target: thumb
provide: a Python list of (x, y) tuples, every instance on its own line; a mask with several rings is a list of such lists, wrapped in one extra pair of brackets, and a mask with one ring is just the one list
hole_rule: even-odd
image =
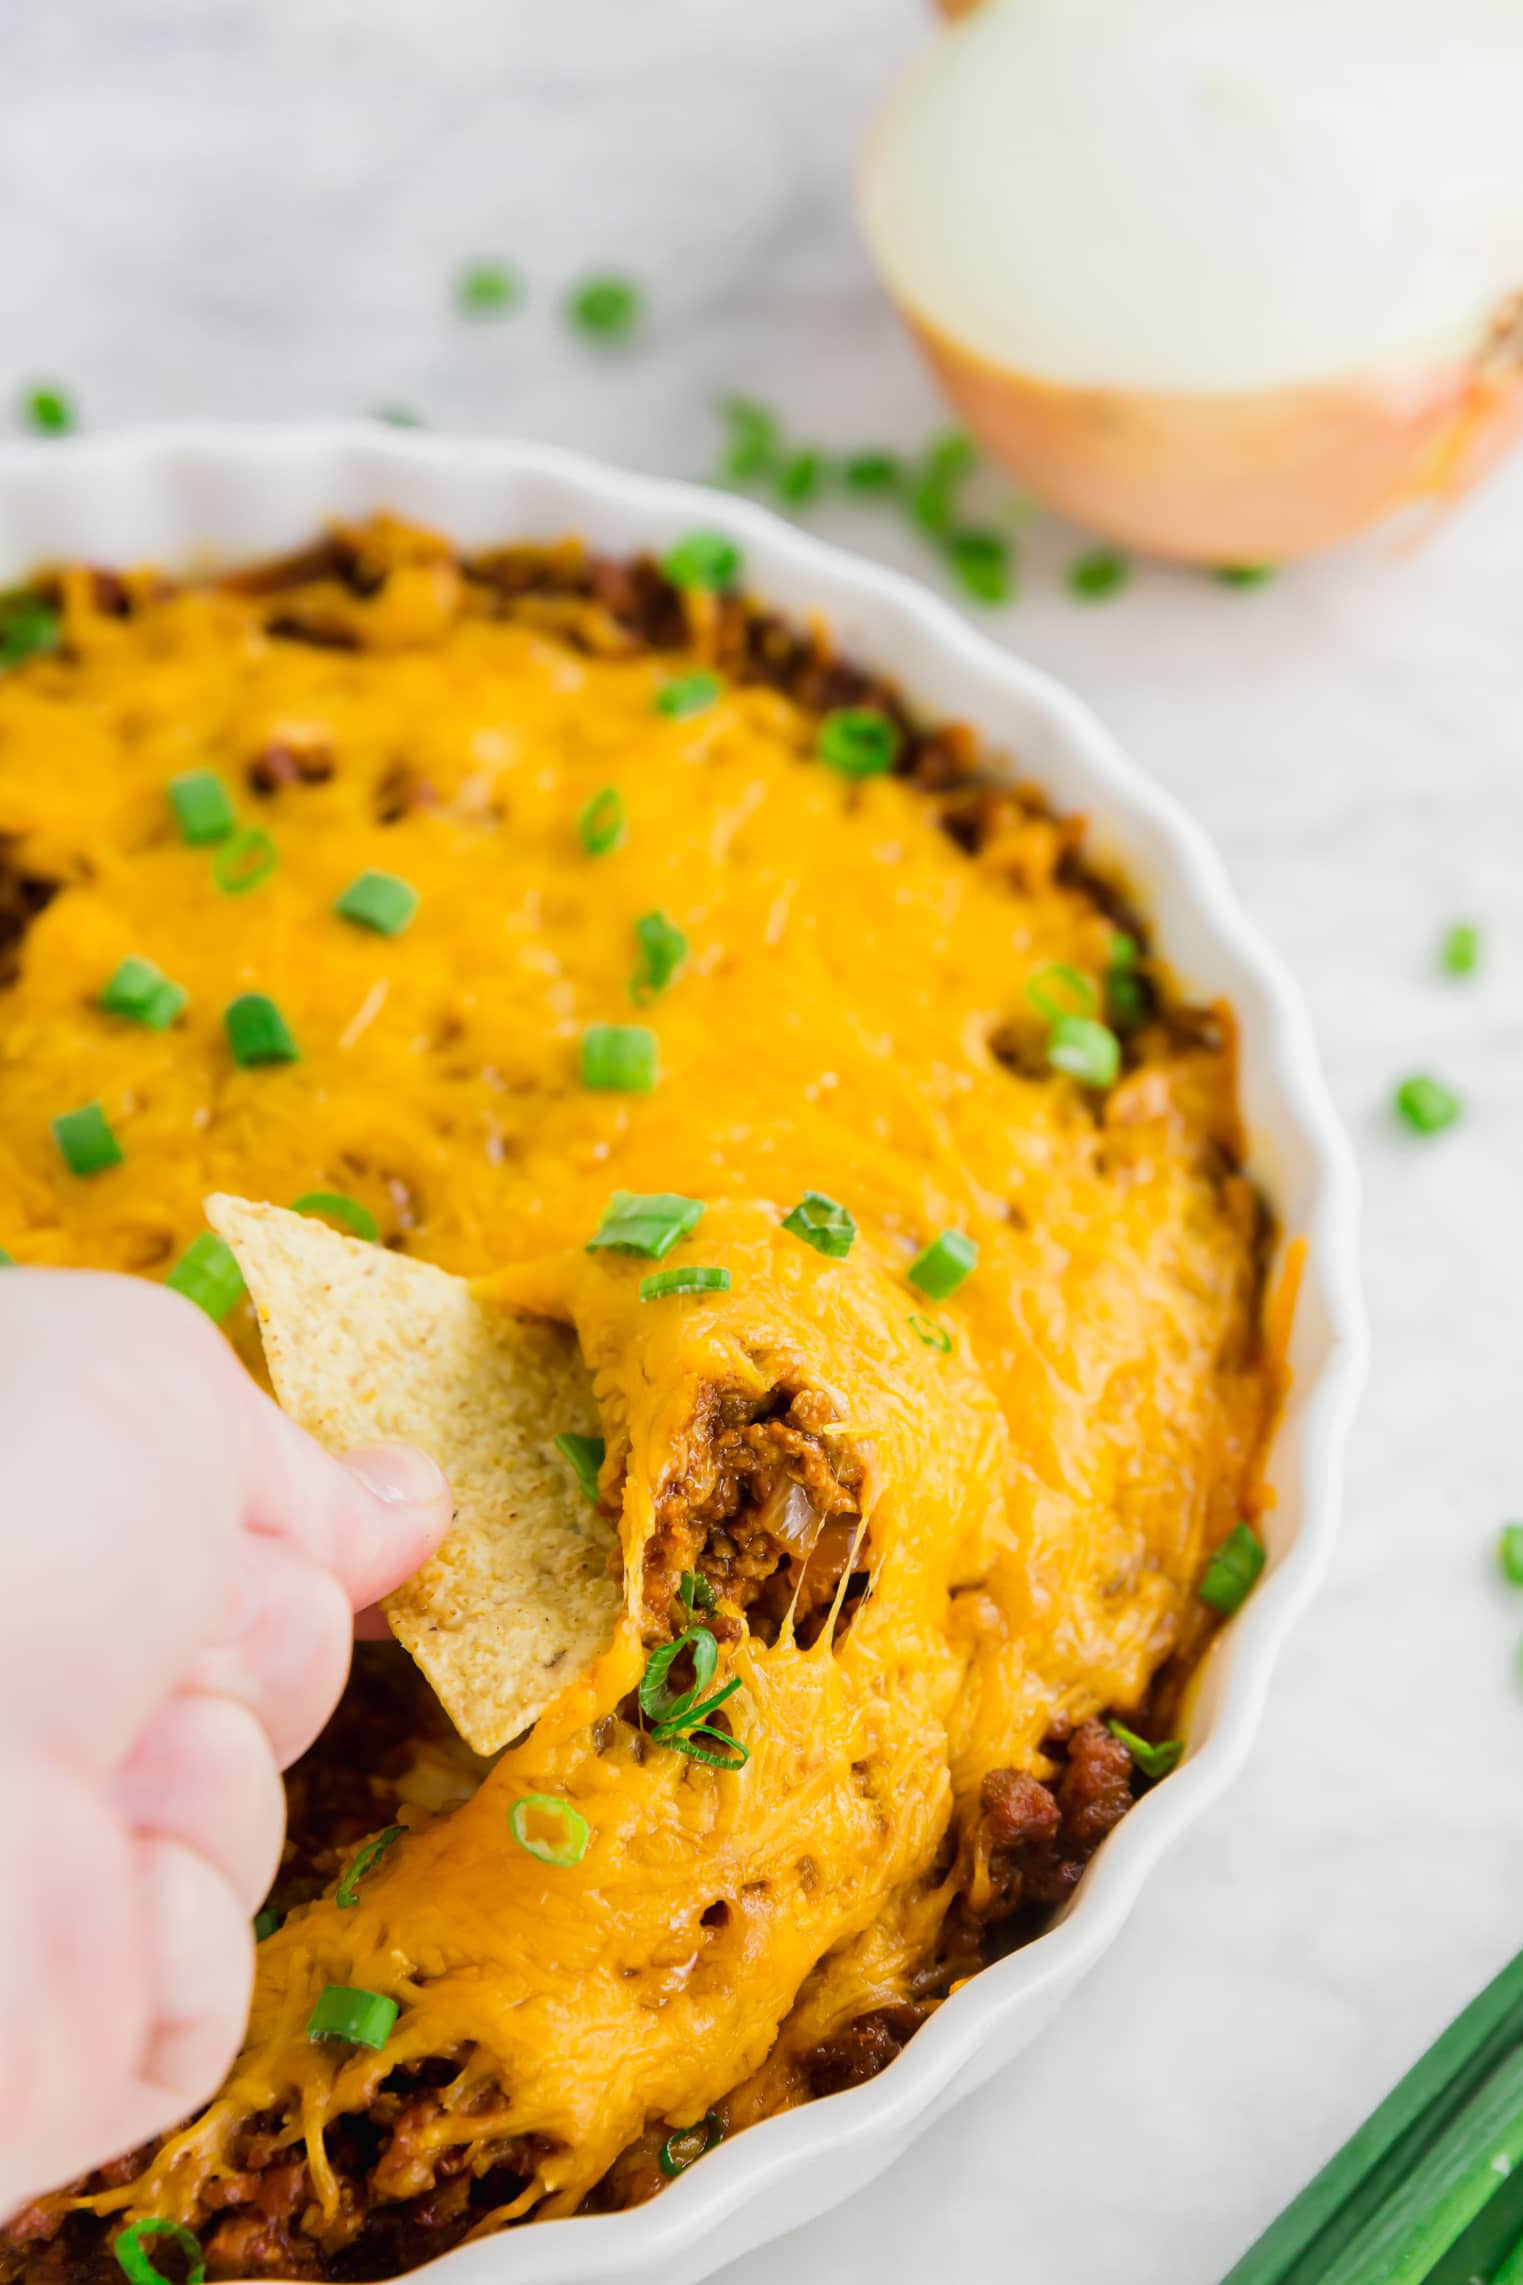
[(354, 1610), (368, 1605), (397, 1586), (431, 1557), (450, 1522), (453, 1501), (443, 1472), (429, 1456), (410, 1446), (377, 1444), (335, 1459), (257, 1390), (245, 1453), (245, 1525), (253, 1532), (274, 1537), (335, 1577)]

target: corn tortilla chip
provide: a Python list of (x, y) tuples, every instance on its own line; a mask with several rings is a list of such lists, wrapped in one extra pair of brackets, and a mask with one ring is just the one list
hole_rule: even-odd
[(598, 1433), (589, 1375), (569, 1328), (482, 1307), (466, 1280), (276, 1207), (220, 1195), (207, 1200), (207, 1218), (235, 1253), (254, 1302), (272, 1382), (283, 1408), (331, 1451), (373, 1441), (407, 1441), (430, 1453), (448, 1475), (455, 1495), (455, 1520), (435, 1557), (385, 1601), (392, 1630), (418, 1663), (462, 1737), (479, 1753), (494, 1753), (522, 1731), (609, 1645), (623, 1598), (607, 1564), (616, 1533), (584, 1495), (552, 1440), (559, 1433)]

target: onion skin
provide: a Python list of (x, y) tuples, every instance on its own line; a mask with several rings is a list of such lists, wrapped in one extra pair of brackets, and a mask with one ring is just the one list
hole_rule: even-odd
[(1154, 392), (1062, 385), (992, 365), (904, 311), (945, 391), (985, 450), (1046, 504), (1134, 550), (1166, 558), (1214, 565), (1280, 563), (1345, 540), (1404, 506), (1452, 502), (1479, 480), (1523, 433), (1523, 372), (1502, 313), (1492, 354), (1319, 383), (1229, 394)]

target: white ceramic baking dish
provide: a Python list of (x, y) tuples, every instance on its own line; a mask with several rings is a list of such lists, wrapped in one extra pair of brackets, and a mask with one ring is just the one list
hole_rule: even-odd
[(938, 2010), (899, 2060), (871, 2084), (766, 2122), (717, 2149), (655, 2201), (623, 2215), (555, 2221), (454, 2250), (434, 2265), (455, 2285), (682, 2285), (811, 2218), (879, 2174), (942, 2109), (1013, 2060), (1117, 1935), (1149, 1871), (1183, 1830), (1234, 1781), (1251, 1747), (1279, 1651), (1325, 1570), (1337, 1525), (1343, 1448), (1363, 1371), (1365, 1337), (1356, 1266), (1357, 1177), (1318, 1069), (1308, 1018), (1287, 974), (1241, 912), (1219, 860), (1194, 822), (1132, 763), (1078, 698), (992, 642), (911, 580), (822, 544), (749, 503), (673, 481), (643, 478), (536, 445), (324, 425), (261, 431), (205, 426), (0, 448), (0, 586), (59, 557), (191, 567), (254, 558), (302, 544), (331, 519), (387, 507), (471, 544), (576, 532), (605, 552), (659, 549), (695, 525), (726, 530), (744, 547), (746, 585), (791, 614), (824, 613), (845, 653), (889, 670), (924, 714), (969, 719), (1061, 808), (1086, 814), (1097, 854), (1121, 865), (1156, 927), (1159, 946), (1194, 997), (1230, 999), (1241, 1022), (1241, 1086), (1254, 1172), (1272, 1201), (1285, 1237), (1306, 1242), (1305, 1269), (1289, 1355), (1294, 1380), (1271, 1458), (1270, 1567), (1259, 1589), (1221, 1637), (1196, 1694), (1187, 1762), (1141, 1801), (1103, 1848), (1064, 1917), (1046, 1934), (981, 1975)]

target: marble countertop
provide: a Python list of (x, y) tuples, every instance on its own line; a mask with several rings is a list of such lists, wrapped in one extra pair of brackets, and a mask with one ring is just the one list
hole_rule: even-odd
[[(1364, 1256), (1377, 1345), (1335, 1573), (1277, 1679), (1262, 1740), (1239, 1787), (1168, 1859), (1115, 1950), (1036, 2047), (923, 2140), (891, 2177), (815, 2226), (722, 2272), (725, 2285), (850, 2285), (947, 2271), (978, 2285), (1210, 2285), (1523, 1935), (1523, 1596), (1506, 1597), (1490, 1553), (1502, 1518), (1523, 1512), (1518, 1320), (1523, 1270), (1523, 461), (1414, 553), (1371, 545), (1242, 593), (1181, 573), (1145, 571), (1111, 604), (1080, 607), (1061, 584), (1077, 535), (1041, 519), (1026, 538), (1020, 600), (983, 618), (993, 635), (1069, 679), (1216, 836), (1245, 900), (1300, 975), (1368, 1186)], [(918, 1), (522, 0), (84, 0), (72, 9), (15, 11), (0, 90), (0, 404), (33, 375), (64, 378), (93, 427), (196, 412), (267, 419), (408, 403), (435, 424), (541, 435), (654, 469), (701, 474), (712, 464), (718, 393), (754, 392), (826, 444), (917, 441), (942, 416), (866, 269), (849, 214), (851, 161), (875, 94), (926, 27)], [(648, 282), (651, 323), (638, 349), (601, 356), (567, 336), (554, 302), (570, 277), (611, 264)], [(497, 252), (524, 268), (531, 300), (510, 323), (469, 327), (452, 314), (448, 283), (461, 259)], [(1431, 1067), (1465, 1095), (1463, 1126), (1426, 1144), (1398, 1132), (1387, 1109), (1394, 1079)], [(926, 557), (888, 516), (825, 510), (818, 527), (922, 572)], [(1436, 973), (1435, 941), (1459, 917), (1486, 929), (1484, 973), (1461, 985)]]

